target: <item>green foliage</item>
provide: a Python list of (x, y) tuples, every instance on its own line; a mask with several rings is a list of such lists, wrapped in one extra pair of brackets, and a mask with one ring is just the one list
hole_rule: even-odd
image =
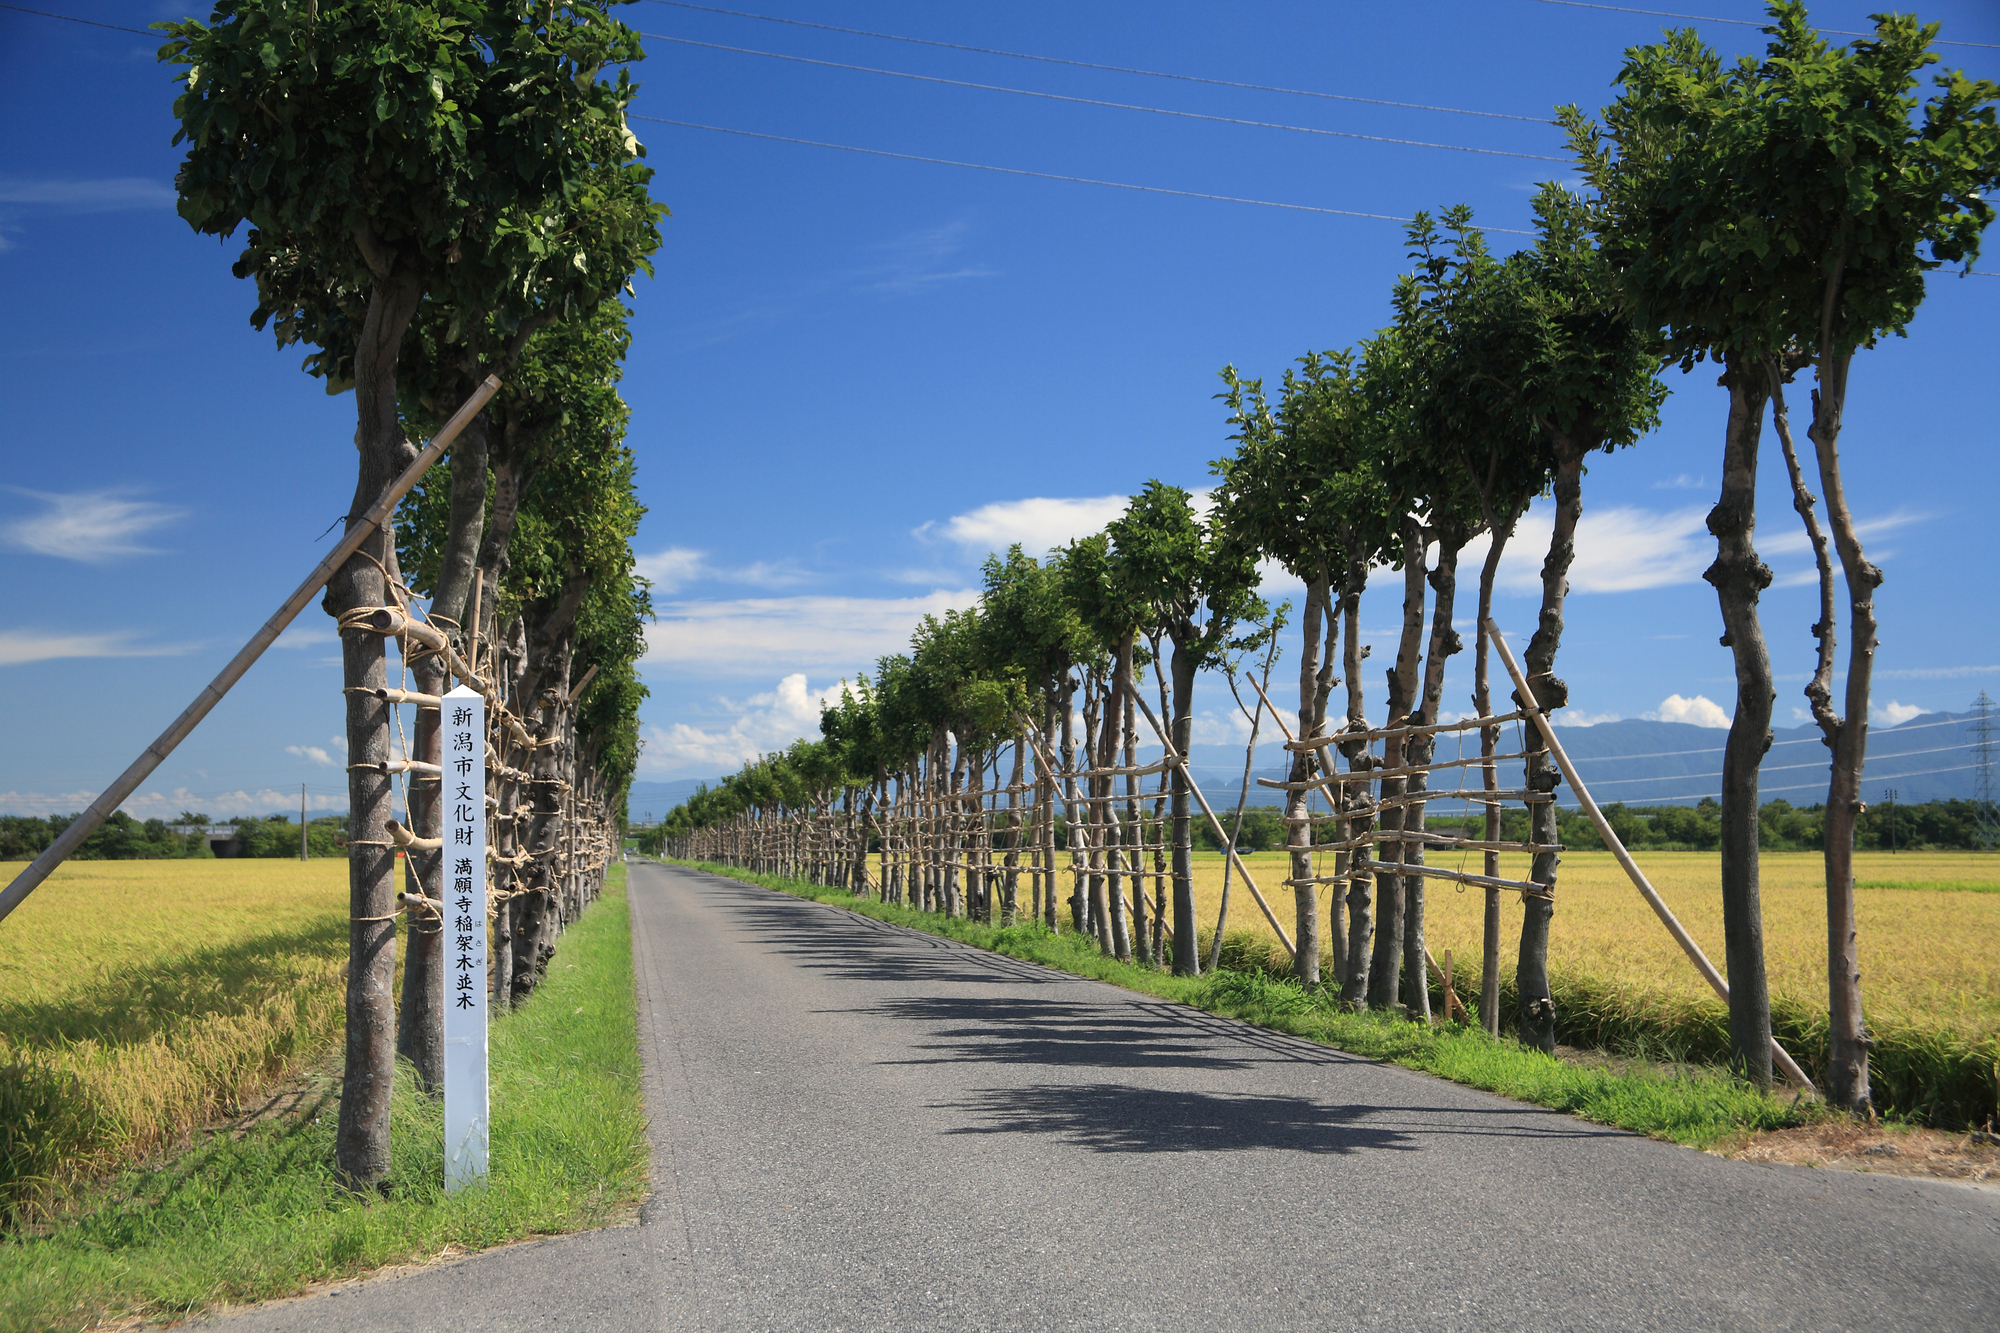
[[(164, 820), (137, 821), (123, 811), (114, 811), (71, 856), (77, 860), (150, 859), (209, 856), (208, 845), (204, 835), (174, 833)], [(29, 861), (41, 853), (79, 816), (52, 815), (45, 818), (26, 816), (0, 816), (0, 861)]]
[(1938, 29), (1907, 15), (1875, 15), (1875, 35), (1838, 49), (1819, 37), (1799, 0), (1775, 0), (1765, 57), (1728, 66), (1689, 29), (1670, 32), (1663, 43), (1629, 49), (1618, 79), (1622, 91), (1598, 127), (1572, 107), (1561, 114), (1600, 209), (1592, 223), (1643, 324), (1667, 329), (1673, 355), (1686, 367), (1707, 356), (1764, 358), (1797, 347), (1811, 356), (1843, 355), (1905, 328), (1922, 298), (1925, 273), (1947, 263), (1971, 262), (1994, 211), (1984, 197), (2000, 179), (2000, 132), (1992, 103), (2000, 88), (1955, 71), (1935, 77), (1936, 95), (1919, 102), (1917, 72), (1938, 59), (1928, 48)]
[(1258, 580), (1254, 552), (1233, 541), (1225, 530), (1196, 518), (1188, 491), (1153, 479), (1129, 502), (1127, 509), (1104, 530), (1110, 547), (1107, 565), (1097, 580), (1101, 591), (1097, 603), (1108, 627), (1112, 616), (1129, 614), (1137, 628), (1161, 632), (1174, 643), (1177, 671), (1184, 665), (1189, 672), (1221, 665), (1229, 653), (1244, 646), (1231, 636), (1239, 622), (1261, 622), (1269, 613), (1254, 591)]
[(369, 292), (376, 282), (406, 268), (461, 321), (495, 319), (504, 335), (538, 313), (573, 314), (612, 294), (658, 244), (657, 209), (644, 195), (649, 176), (623, 117), (636, 88), (622, 68), (615, 82), (599, 80), (598, 71), (642, 58), (636, 33), (611, 19), (605, 1), (520, 8), (450, 0), (392, 5), (366, 0), (219, 0), (211, 23), (172, 23), (160, 59), (189, 67), (174, 109), (188, 153), (178, 180), (181, 215), (199, 232), (227, 237), (246, 221), (252, 230), (237, 272), (259, 281), (258, 328), (275, 317), (279, 345), (302, 341), (320, 348), (306, 363), (334, 391), (350, 383)]

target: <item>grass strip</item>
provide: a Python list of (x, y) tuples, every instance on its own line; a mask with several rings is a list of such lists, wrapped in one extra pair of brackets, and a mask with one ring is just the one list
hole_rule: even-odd
[(1325, 1044), (1606, 1124), (1702, 1149), (1751, 1132), (1803, 1124), (1821, 1111), (1794, 1095), (1767, 1095), (1718, 1069), (1676, 1069), (1666, 1073), (1647, 1063), (1621, 1070), (1579, 1066), (1463, 1024), (1430, 1026), (1384, 1015), (1343, 1011), (1325, 990), (1308, 994), (1295, 980), (1254, 967), (1221, 969), (1199, 978), (1180, 977), (1105, 957), (1088, 934), (1053, 934), (1038, 922), (999, 927), (854, 896), (847, 891), (713, 864), (675, 863), (831, 905)]
[(165, 1165), (130, 1171), (85, 1197), (42, 1234), (0, 1241), (0, 1329), (68, 1330), (109, 1318), (174, 1318), (220, 1302), (245, 1302), (295, 1294), (308, 1284), (435, 1256), (451, 1247), (474, 1250), (522, 1238), (577, 1230), (614, 1220), (644, 1193), (646, 1142), (637, 1045), (636, 1002), (623, 867), (613, 865), (604, 895), (564, 936), (531, 1001), (493, 1024), (490, 1037), (492, 1129), (490, 1186), (447, 1196), (442, 1189), (443, 1135), (441, 1103), (418, 1092), (406, 1069), (400, 1071), (392, 1115), (393, 1175), (383, 1196), (368, 1200), (341, 1189), (333, 1173), (334, 1101), (299, 1123), (268, 1123), (235, 1140), (221, 1134)]

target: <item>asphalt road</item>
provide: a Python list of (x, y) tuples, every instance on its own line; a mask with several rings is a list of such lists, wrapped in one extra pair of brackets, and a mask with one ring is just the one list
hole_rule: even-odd
[(1992, 1329), (2000, 1328), (2000, 1192), (1897, 1178), (1739, 1163), (1665, 1145), (725, 879), (635, 863), (630, 880), (656, 1187), (639, 1224), (510, 1248), (248, 1311), (211, 1324), (232, 1333), (404, 1330), (497, 1333), (502, 1330), (1307, 1329)]

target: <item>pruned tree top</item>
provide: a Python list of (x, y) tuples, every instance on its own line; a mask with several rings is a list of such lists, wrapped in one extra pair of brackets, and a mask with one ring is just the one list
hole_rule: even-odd
[(1946, 264), (1971, 263), (1994, 212), (1986, 197), (2000, 180), (2000, 133), (1993, 104), (2000, 87), (1955, 71), (1934, 76), (1932, 97), (1915, 96), (1938, 27), (1907, 15), (1877, 14), (1875, 35), (1838, 48), (1821, 39), (1798, 0), (1776, 0), (1765, 56), (1728, 65), (1690, 29), (1670, 32), (1663, 43), (1631, 48), (1619, 75), (1620, 94), (1597, 125), (1572, 106), (1561, 115), (1603, 212), (1593, 223), (1642, 320), (1668, 330), (1672, 354), (1685, 366), (1734, 351), (1763, 358), (1793, 347), (1844, 354), (1904, 331), (1923, 295), (1925, 274)]

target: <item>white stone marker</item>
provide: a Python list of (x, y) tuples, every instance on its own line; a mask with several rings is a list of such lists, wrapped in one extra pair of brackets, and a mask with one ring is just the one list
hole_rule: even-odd
[(487, 1180), (489, 1140), (487, 964), (487, 883), (484, 752), (486, 734), (483, 697), (462, 685), (442, 697), (442, 831), (441, 892), (444, 920), (444, 1072), (445, 1186), (449, 1193)]

